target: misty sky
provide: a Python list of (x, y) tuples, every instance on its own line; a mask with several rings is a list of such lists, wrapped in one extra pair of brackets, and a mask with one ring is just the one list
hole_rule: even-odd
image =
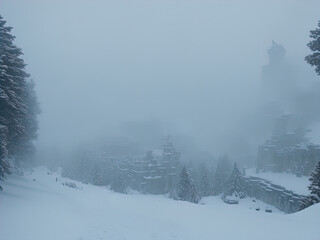
[(39, 146), (71, 145), (86, 139), (92, 139), (100, 135), (113, 133), (116, 126), (122, 121), (142, 121), (150, 119), (158, 119), (174, 127), (176, 134), (193, 135), (205, 149), (220, 154), (232, 146), (233, 135), (243, 134), (244, 129), (239, 129), (239, 123), (257, 107), (261, 81), (261, 67), (268, 62), (267, 50), (270, 46), (273, 39), (279, 42), (286, 48), (288, 60), (307, 76), (310, 82), (317, 79), (313, 69), (302, 59), (310, 52), (305, 44), (309, 41), (309, 31), (315, 28), (319, 18), (320, 1), (269, 1), (250, 1), (154, 0), (144, 1), (64, 0), (0, 0), (0, 13), (13, 28), (17, 45), (23, 49), (28, 71), (36, 83), (36, 88), (42, 111), (40, 118)]

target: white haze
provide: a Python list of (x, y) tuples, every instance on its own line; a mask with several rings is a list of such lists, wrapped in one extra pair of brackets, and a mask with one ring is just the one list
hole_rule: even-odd
[(146, 1), (60, 0), (0, 0), (0, 12), (13, 29), (17, 45), (23, 49), (28, 70), (35, 82), (41, 109), (38, 149), (51, 147), (64, 148), (105, 135), (115, 135), (117, 127), (121, 122), (157, 120), (163, 124), (164, 134), (169, 134), (194, 136), (201, 147), (214, 154), (242, 151), (254, 152), (256, 146), (263, 138), (259, 135), (265, 127), (263, 123), (254, 121), (254, 114), (262, 103), (261, 94), (261, 67), (268, 62), (267, 50), (270, 46), (273, 39), (280, 43), (286, 48), (287, 54), (286, 58), (299, 72), (299, 87), (309, 89), (317, 79), (314, 71), (303, 59), (309, 52), (306, 44), (309, 40), (309, 31), (315, 28), (319, 17), (320, 1), (252, 1), (152, 0)]

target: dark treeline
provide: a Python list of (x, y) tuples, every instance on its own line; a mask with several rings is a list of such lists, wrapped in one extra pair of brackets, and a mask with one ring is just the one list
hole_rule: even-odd
[(13, 43), (15, 38), (11, 33), (12, 27), (6, 26), (6, 22), (0, 15), (0, 104), (0, 179), (4, 179), (6, 175), (12, 173), (12, 168), (11, 164), (19, 166), (21, 162), (29, 159), (35, 152), (35, 148), (32, 142), (36, 139), (38, 126), (37, 116), (40, 112), (34, 87), (34, 82), (30, 79), (30, 75), (25, 70), (25, 64), (22, 58), (22, 50)]

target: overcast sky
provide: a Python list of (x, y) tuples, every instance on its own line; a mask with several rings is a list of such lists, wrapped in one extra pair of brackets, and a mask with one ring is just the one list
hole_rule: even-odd
[(42, 111), (40, 118), (39, 147), (74, 144), (79, 141), (110, 133), (118, 123), (125, 121), (141, 121), (152, 119), (168, 122), (176, 127), (176, 133), (194, 136), (205, 149), (219, 154), (234, 146), (233, 134), (244, 134), (239, 123), (256, 109), (261, 81), (261, 67), (268, 62), (267, 50), (273, 39), (282, 44), (287, 50), (287, 59), (311, 79), (316, 79), (314, 71), (303, 59), (309, 52), (306, 44), (309, 40), (309, 30), (314, 29), (319, 19), (320, 1), (284, 1), (274, 0), (258, 1), (150, 0), (146, 1), (64, 0), (0, 0), (0, 13), (13, 28), (17, 45), (23, 49), (28, 71), (36, 83), (36, 87)]

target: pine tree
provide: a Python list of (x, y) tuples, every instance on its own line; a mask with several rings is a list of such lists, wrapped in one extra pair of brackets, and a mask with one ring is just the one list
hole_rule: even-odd
[(195, 189), (192, 178), (190, 176), (186, 168), (184, 166), (179, 176), (180, 182), (179, 180), (178, 190), (177, 194), (179, 199), (184, 201), (188, 201), (194, 203), (198, 203), (200, 199), (199, 198)]
[(7, 105), (3, 112), (7, 120), (8, 132), (8, 150), (10, 155), (14, 155), (22, 150), (22, 146), (25, 141), (25, 137), (26, 125), (23, 123), (28, 116), (27, 108), (26, 110), (25, 95), (27, 86), (26, 85), (26, 79), (30, 76), (25, 71), (25, 66), (23, 59), (21, 59), (22, 51), (18, 48), (12, 44), (10, 46), (6, 46), (0, 60), (0, 70), (1, 86), (4, 92), (8, 97), (7, 101)]
[(310, 191), (312, 195), (314, 195), (320, 202), (320, 161), (319, 161), (315, 169), (311, 174), (311, 176), (309, 180), (311, 183), (309, 187), (308, 188)]
[(25, 71), (25, 64), (22, 58), (22, 52), (20, 48), (16, 47), (13, 43), (15, 37), (10, 33), (12, 28), (6, 26), (6, 22), (0, 15), (0, 110), (0, 137), (0, 177), (10, 172), (7, 158), (11, 157), (22, 159), (27, 153), (31, 153), (34, 149), (32, 141), (36, 138), (37, 125), (38, 105), (36, 105), (36, 95), (32, 84), (27, 82), (29, 75)]
[[(8, 160), (9, 155), (11, 154), (8, 149), (11, 144), (10, 141), (12, 141), (12, 133), (15, 126), (19, 126), (19, 122), (16, 118), (17, 118), (17, 113), (16, 109), (19, 109), (20, 101), (16, 92), (14, 91), (15, 87), (15, 83), (13, 77), (9, 75), (10, 72), (9, 67), (11, 63), (9, 54), (14, 48), (12, 47), (14, 38), (10, 33), (12, 28), (5, 26), (6, 22), (0, 15), (0, 110), (1, 108), (0, 115), (0, 178), (4, 179), (6, 174), (10, 174), (10, 166)], [(21, 127), (17, 129), (17, 134), (21, 133), (23, 129)]]
[(224, 198), (228, 196), (233, 196), (238, 198), (242, 198), (246, 197), (245, 188), (245, 184), (244, 179), (240, 171), (237, 167), (237, 165), (238, 164), (234, 163), (234, 167), (231, 175), (228, 181), (224, 192), (223, 197)]
[(227, 181), (231, 171), (231, 165), (229, 161), (227, 156), (225, 156), (219, 160), (217, 166), (215, 173), (213, 177), (213, 182), (212, 191), (213, 195), (218, 195), (222, 193), (223, 193), (226, 182)]
[(311, 195), (308, 196), (304, 198), (301, 205), (300, 210), (302, 210), (316, 203), (319, 203), (320, 201), (320, 160), (316, 166), (315, 170), (311, 173), (311, 177), (309, 178), (310, 184), (308, 187), (308, 188), (310, 191)]
[(90, 175), (90, 171), (88, 171), (87, 156), (85, 153), (81, 158), (79, 162), (78, 169), (78, 178), (82, 183), (87, 184), (88, 184), (89, 180), (88, 179), (88, 175)]
[(100, 186), (103, 185), (103, 178), (101, 174), (97, 165), (97, 163), (94, 167), (93, 172), (93, 184), (96, 185)]
[(2, 56), (6, 49), (8, 49), (12, 44), (15, 37), (10, 33), (12, 29), (12, 27), (10, 27), (6, 26), (6, 22), (2, 17), (0, 14), (0, 37), (1, 35), (0, 42), (0, 56)]
[(21, 136), (23, 136), (25, 129), (22, 123), (23, 119), (26, 115), (25, 105), (23, 104), (21, 96), (23, 91), (24, 86), (25, 82), (18, 82), (14, 81), (19, 77), (11, 75), (16, 71), (11, 65), (13, 61), (14, 61), (9, 53), (4, 53), (1, 58), (0, 63), (0, 83), (2, 91), (4, 98), (1, 98), (1, 104), (2, 108), (1, 115), (3, 121), (5, 121), (0, 124), (7, 126), (8, 130), (7, 143), (8, 154), (12, 156), (16, 154), (21, 146), (22, 141)]
[(111, 190), (115, 191), (116, 192), (123, 193), (127, 193), (127, 187), (128, 187), (127, 183), (125, 179), (125, 177), (121, 171), (122, 170), (118, 170), (118, 171), (115, 176), (115, 177), (112, 181), (110, 186)]
[(164, 176), (165, 181), (165, 185), (164, 192), (168, 193), (168, 192), (172, 191), (174, 187), (176, 184), (178, 176), (178, 170), (180, 165), (179, 163), (180, 153), (176, 151), (176, 150), (173, 144), (171, 136), (168, 136), (165, 141), (163, 149), (161, 164), (162, 165), (161, 167), (165, 168), (165, 178)]
[(210, 194), (210, 187), (209, 182), (208, 171), (205, 164), (201, 164), (200, 166), (199, 173), (200, 174), (199, 179), (199, 192), (200, 196), (209, 196)]
[(313, 53), (305, 57), (305, 59), (311, 66), (315, 66), (316, 68), (315, 70), (318, 75), (320, 75), (320, 20), (318, 23), (318, 28), (315, 29), (310, 31), (310, 38), (314, 39), (310, 41), (307, 45)]
[(301, 206), (300, 204), (300, 210), (302, 210), (313, 205), (314, 204), (319, 203), (319, 199), (313, 195), (310, 195), (306, 197), (302, 200)]
[(22, 123), (24, 127), (23, 143), (21, 147), (21, 151), (17, 153), (18, 160), (21, 160), (29, 158), (33, 156), (35, 152), (35, 148), (33, 142), (36, 138), (37, 140), (38, 121), (37, 117), (40, 113), (40, 109), (35, 90), (35, 85), (33, 81), (32, 80), (26, 82), (26, 86), (24, 90), (23, 97), (24, 102), (27, 113), (23, 120), (22, 119)]
[(6, 174), (10, 174), (11, 173), (9, 163), (7, 160), (8, 153), (7, 150), (7, 131), (7, 127), (3, 125), (0, 125), (0, 180), (2, 180), (5, 178)]

